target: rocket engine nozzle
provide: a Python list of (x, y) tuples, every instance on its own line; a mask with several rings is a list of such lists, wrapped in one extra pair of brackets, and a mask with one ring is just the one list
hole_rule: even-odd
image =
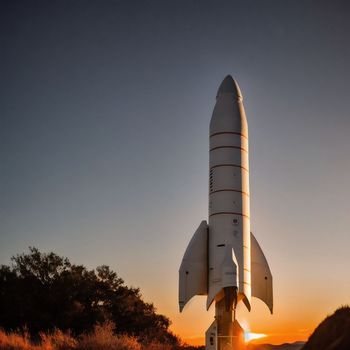
[(237, 301), (237, 287), (224, 287), (224, 292), (225, 308), (227, 312), (231, 310), (235, 310), (236, 309)]

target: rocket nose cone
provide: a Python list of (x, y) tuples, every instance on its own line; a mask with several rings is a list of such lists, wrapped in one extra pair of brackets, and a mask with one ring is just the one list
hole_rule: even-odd
[(227, 75), (220, 85), (219, 89), (218, 90), (216, 98), (223, 94), (231, 94), (235, 96), (238, 100), (242, 100), (243, 98), (242, 94), (238, 85), (236, 81), (229, 75)]

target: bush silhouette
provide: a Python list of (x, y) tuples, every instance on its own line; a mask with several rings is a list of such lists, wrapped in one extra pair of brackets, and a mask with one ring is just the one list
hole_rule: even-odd
[(29, 248), (29, 254), (24, 253), (13, 257), (11, 266), (4, 265), (0, 266), (0, 327), (8, 331), (14, 331), (25, 326), (31, 336), (39, 337), (40, 332), (49, 332), (59, 329), (65, 332), (70, 330), (73, 336), (93, 331), (95, 325), (111, 321), (115, 326), (114, 333), (125, 334), (137, 338), (144, 343), (158, 342), (175, 345), (180, 341), (169, 330), (170, 321), (166, 316), (157, 314), (153, 304), (144, 302), (138, 288), (131, 288), (126, 286), (121, 278), (107, 266), (103, 265), (93, 270), (88, 270), (85, 266), (72, 264), (67, 258), (61, 257), (53, 253), (42, 253), (36, 248)]

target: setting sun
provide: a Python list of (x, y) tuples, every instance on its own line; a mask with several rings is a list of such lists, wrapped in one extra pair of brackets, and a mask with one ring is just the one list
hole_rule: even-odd
[(245, 342), (248, 342), (252, 340), (259, 339), (266, 337), (267, 337), (267, 335), (262, 333), (245, 332), (244, 335)]

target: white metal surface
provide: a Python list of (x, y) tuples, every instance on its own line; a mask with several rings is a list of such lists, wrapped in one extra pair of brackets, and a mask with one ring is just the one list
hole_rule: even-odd
[(217, 323), (215, 319), (207, 330), (205, 334), (205, 338), (206, 350), (216, 350), (217, 348)]
[[(216, 102), (210, 124), (209, 137), (210, 141), (209, 154), (209, 211), (208, 225), (204, 220), (200, 225), (189, 244), (182, 261), (179, 273), (179, 304), (181, 312), (186, 303), (195, 295), (207, 295), (207, 309), (215, 301), (216, 319), (206, 333), (207, 342), (206, 349), (233, 349), (233, 339), (238, 339), (242, 333), (232, 315), (237, 302), (242, 300), (250, 311), (251, 305), (251, 295), (265, 301), (272, 314), (273, 308), (272, 276), (266, 259), (257, 241), (250, 231), (250, 209), (248, 127), (243, 104), (243, 98), (237, 83), (233, 80), (231, 76), (227, 76), (220, 85), (217, 95)], [(210, 336), (217, 334), (213, 345)]]
[(260, 299), (267, 305), (270, 310), (271, 314), (273, 313), (273, 292), (272, 275), (268, 264), (265, 256), (262, 250), (253, 233), (251, 233), (251, 266), (252, 288), (252, 296)]
[(182, 261), (179, 272), (179, 304), (180, 312), (182, 311), (186, 303), (195, 295), (207, 295), (208, 273), (207, 269), (208, 251), (208, 227), (206, 221), (203, 220), (195, 232), (187, 248)]
[(209, 271), (207, 309), (214, 300), (218, 301), (221, 297), (220, 292), (224, 287), (233, 286), (233, 281), (229, 285), (222, 267), (223, 263), (227, 256), (224, 247), (232, 249), (237, 260), (239, 280), (238, 285), (238, 300), (244, 299), (249, 308), (251, 295), (250, 262), (250, 215), (249, 192), (248, 129), (247, 122), (242, 102), (242, 97), (239, 87), (229, 75), (224, 79), (219, 88), (216, 102), (210, 124), (209, 181)]

